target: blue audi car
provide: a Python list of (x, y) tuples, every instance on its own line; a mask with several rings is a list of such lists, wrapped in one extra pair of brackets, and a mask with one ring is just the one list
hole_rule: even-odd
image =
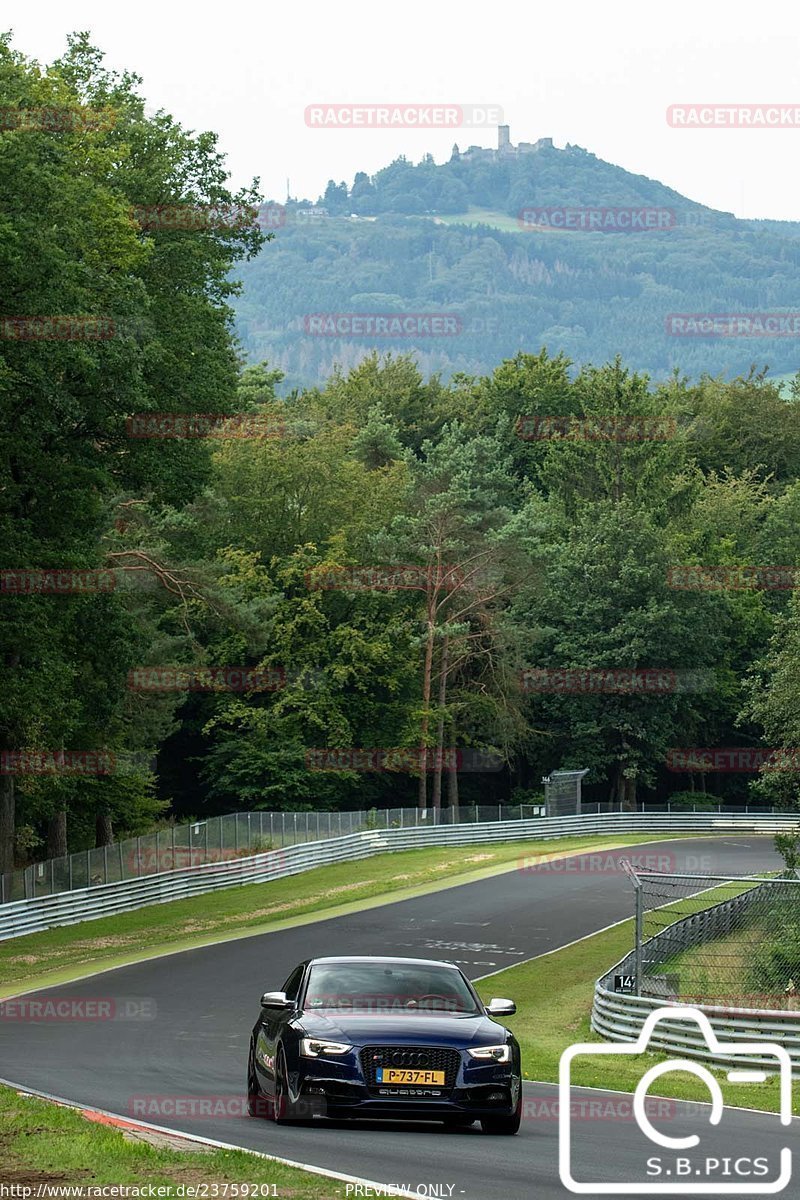
[(248, 1110), (251, 1116), (268, 1116), (279, 1122), (310, 1118), (317, 1115), (335, 1118), (359, 1117), (440, 1121), (451, 1126), (466, 1126), (478, 1119), (485, 1133), (512, 1135), (519, 1130), (522, 1100), (520, 1048), (512, 1033), (494, 1018), (514, 1014), (515, 1006), (510, 1000), (494, 999), (485, 1006), (459, 967), (448, 962), (406, 958), (372, 957), (326, 957), (304, 961), (290, 974), (281, 991), (265, 992), (251, 1039), (247, 1077)]

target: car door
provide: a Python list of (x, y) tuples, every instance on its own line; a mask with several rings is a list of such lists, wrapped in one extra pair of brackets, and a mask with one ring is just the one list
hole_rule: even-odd
[(274, 1094), (276, 1050), (286, 1024), (296, 1014), (296, 1006), (304, 974), (305, 963), (293, 970), (282, 989), (289, 1000), (293, 1001), (292, 1007), (278, 1009), (262, 1008), (261, 1021), (256, 1041), (256, 1069), (261, 1089), (267, 1095)]

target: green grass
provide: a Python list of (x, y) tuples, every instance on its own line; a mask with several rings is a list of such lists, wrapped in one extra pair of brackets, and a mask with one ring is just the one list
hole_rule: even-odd
[(468, 211), (462, 214), (437, 214), (438, 220), (448, 225), (467, 225), (471, 226), (482, 225), (493, 227), (505, 232), (526, 232), (516, 217), (494, 210), (482, 208), (475, 206), (469, 206)]
[[(239, 1183), (274, 1185), (277, 1197), (312, 1200), (345, 1195), (345, 1184), (277, 1163), (243, 1151), (208, 1150), (178, 1150), (132, 1140), (117, 1129), (88, 1120), (77, 1111), (0, 1087), (0, 1182), (20, 1188), (30, 1186), (34, 1195), (38, 1184), (72, 1186), (128, 1185), (172, 1187), (163, 1197), (175, 1196), (174, 1187)], [(221, 1128), (217, 1139), (225, 1141), (225, 1131)], [(214, 1195), (210, 1187), (206, 1195)]]
[(319, 919), (417, 895), (514, 869), (520, 859), (534, 855), (556, 855), (584, 848), (604, 850), (658, 840), (659, 833), (601, 838), (596, 835), (552, 840), (423, 849), (389, 853), (351, 863), (331, 865), (275, 881), (232, 888), (165, 904), (153, 905), (122, 914), (0, 942), (0, 997), (81, 977), (90, 971), (134, 962), (147, 957)]
[[(510, 968), (477, 983), (481, 997), (506, 996), (516, 1000), (517, 1015), (504, 1019), (521, 1043), (524, 1076), (529, 1079), (557, 1083), (560, 1057), (568, 1047), (581, 1041), (610, 1045), (589, 1029), (594, 982), (633, 948), (633, 921), (629, 921), (562, 950)], [(633, 1092), (645, 1069), (639, 1057), (575, 1058), (571, 1076), (578, 1086)], [(730, 1085), (722, 1071), (716, 1072), (728, 1104), (777, 1112), (779, 1107), (779, 1079), (775, 1077), (759, 1085)], [(669, 1098), (708, 1101), (708, 1092), (693, 1076), (676, 1072), (658, 1080), (658, 1094)], [(668, 1059), (666, 1054), (646, 1054), (646, 1067)], [(800, 1099), (795, 1088), (794, 1111), (800, 1116)]]

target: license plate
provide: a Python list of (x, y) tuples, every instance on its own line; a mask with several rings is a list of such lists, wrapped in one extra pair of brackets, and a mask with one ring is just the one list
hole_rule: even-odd
[(376, 1082), (386, 1084), (398, 1084), (440, 1086), (445, 1085), (445, 1071), (439, 1071), (390, 1068), (376, 1068)]

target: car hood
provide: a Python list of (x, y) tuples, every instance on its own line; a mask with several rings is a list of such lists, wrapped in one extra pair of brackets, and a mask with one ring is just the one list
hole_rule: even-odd
[(295, 1024), (308, 1034), (362, 1045), (377, 1043), (408, 1045), (446, 1044), (463, 1047), (485, 1044), (501, 1044), (506, 1040), (507, 1031), (503, 1026), (483, 1015), (474, 1016), (417, 1012), (392, 1016), (353, 1012), (336, 1012), (329, 1010), (325, 1013), (305, 1011)]

